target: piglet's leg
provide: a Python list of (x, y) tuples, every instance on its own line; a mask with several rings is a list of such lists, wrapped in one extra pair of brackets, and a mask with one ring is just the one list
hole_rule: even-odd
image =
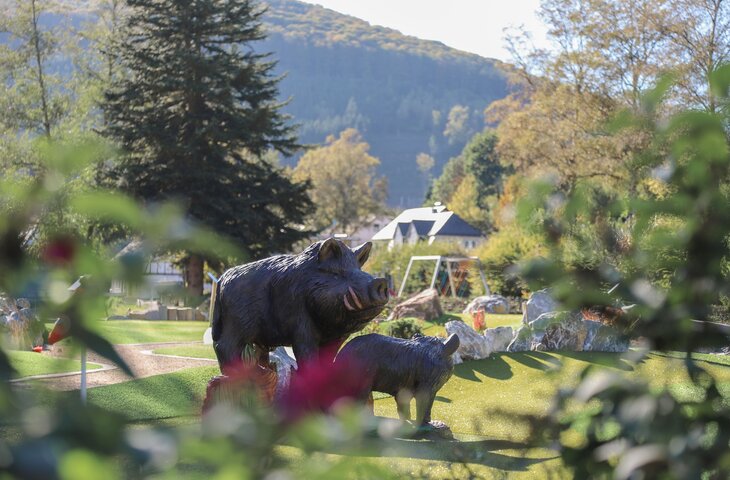
[(408, 390), (404, 389), (398, 392), (395, 398), (397, 406), (398, 413), (401, 420), (405, 421), (410, 420), (411, 413), (410, 412), (410, 403), (413, 397), (412, 393)]

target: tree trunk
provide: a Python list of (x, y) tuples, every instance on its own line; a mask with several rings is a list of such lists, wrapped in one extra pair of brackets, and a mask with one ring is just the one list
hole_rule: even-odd
[(188, 296), (192, 298), (198, 298), (203, 296), (204, 270), (203, 272), (204, 260), (200, 255), (194, 254), (190, 254), (185, 261), (184, 267), (185, 285)]
[(46, 89), (41, 50), (39, 26), (39, 14), (36, 10), (36, 0), (31, 0), (32, 22), (32, 38), (35, 55), (36, 65), (36, 71), (41, 97), (41, 103), (43, 118), (43, 127), (45, 135), (49, 138), (51, 137), (51, 124), (49, 112), (49, 108), (47, 98), (48, 93)]

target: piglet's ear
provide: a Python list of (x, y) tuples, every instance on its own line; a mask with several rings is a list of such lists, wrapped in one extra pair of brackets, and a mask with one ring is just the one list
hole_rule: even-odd
[(365, 242), (365, 243), (353, 249), (353, 251), (357, 259), (359, 264), (361, 267), (365, 264), (369, 257), (371, 250), (372, 246), (372, 242)]
[(455, 334), (451, 334), (444, 342), (444, 348), (443, 355), (446, 356), (452, 355), (458, 348), (460, 344), (459, 337)]
[(319, 262), (323, 262), (331, 258), (341, 258), (342, 252), (339, 242), (333, 238), (329, 238), (320, 245), (318, 254), (318, 258)]

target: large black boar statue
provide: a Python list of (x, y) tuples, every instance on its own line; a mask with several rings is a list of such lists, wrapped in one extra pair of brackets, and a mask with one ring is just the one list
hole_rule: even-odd
[(369, 257), (372, 244), (368, 242), (354, 249), (335, 239), (331, 238), (313, 244), (298, 255), (279, 255), (232, 268), (225, 272), (219, 281), (212, 322), (212, 334), (216, 355), (222, 372), (241, 363), (242, 353), (247, 345), (256, 347), (260, 354), (278, 346), (291, 346), (300, 365), (326, 346), (339, 345), (351, 334), (360, 330), (381, 312), (388, 300), (387, 281), (382, 278), (375, 278), (360, 269)]
[(411, 339), (407, 340), (375, 334), (369, 334), (354, 338), (341, 349), (336, 359), (358, 367), (369, 388), (362, 394), (367, 395), (374, 391), (390, 394), (395, 398), (399, 415), (402, 420), (410, 420), (410, 402), (415, 396), (416, 402), (416, 421), (418, 425), (428, 425), (431, 421), (431, 411), (436, 394), (452, 375), (453, 371), (452, 354), (458, 349), (460, 342), (458, 336), (452, 334), (446, 340), (417, 334)]

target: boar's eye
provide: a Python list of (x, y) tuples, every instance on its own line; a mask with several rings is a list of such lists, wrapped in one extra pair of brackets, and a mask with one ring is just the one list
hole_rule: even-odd
[(324, 273), (338, 277), (343, 275), (343, 273), (338, 270), (324, 268), (320, 268), (319, 271)]

